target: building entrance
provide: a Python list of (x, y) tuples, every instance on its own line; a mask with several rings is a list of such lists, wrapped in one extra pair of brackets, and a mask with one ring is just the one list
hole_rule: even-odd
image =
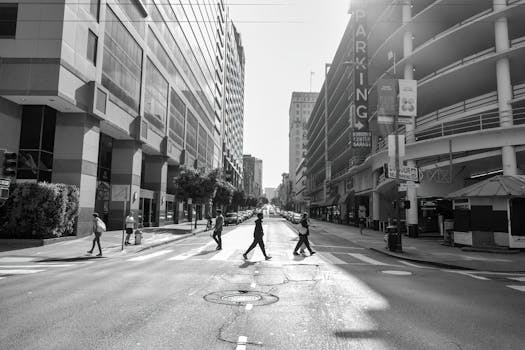
[(140, 193), (141, 193), (140, 197), (139, 206), (139, 225), (143, 227), (150, 227), (155, 225), (157, 218), (157, 211), (155, 197), (155, 193), (149, 190), (141, 189)]

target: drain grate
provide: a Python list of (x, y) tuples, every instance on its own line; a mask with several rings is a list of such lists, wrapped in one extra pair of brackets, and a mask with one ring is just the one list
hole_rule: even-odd
[(261, 292), (256, 291), (236, 290), (232, 290), (228, 291), (220, 291), (211, 293), (204, 296), (204, 299), (209, 302), (220, 304), (241, 306), (249, 304), (256, 306), (268, 305), (276, 302), (280, 299), (278, 297), (272, 294)]

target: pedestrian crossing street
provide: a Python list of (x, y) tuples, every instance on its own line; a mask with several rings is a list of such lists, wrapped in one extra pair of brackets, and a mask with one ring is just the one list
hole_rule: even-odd
[(40, 257), (27, 257), (8, 256), (4, 257), (0, 257), (0, 280), (13, 276), (20, 275), (30, 275), (52, 270), (77, 266), (83, 264), (92, 263), (91, 261), (62, 263), (44, 262), (39, 262)]

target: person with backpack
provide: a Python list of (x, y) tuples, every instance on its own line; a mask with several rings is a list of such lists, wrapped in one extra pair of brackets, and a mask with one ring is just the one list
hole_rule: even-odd
[(103, 232), (106, 231), (106, 226), (104, 222), (100, 219), (98, 213), (93, 213), (93, 232), (95, 236), (93, 240), (92, 248), (86, 253), (91, 254), (92, 254), (96, 244), (98, 245), (99, 253), (97, 256), (102, 256), (102, 251), (100, 242), (100, 238)]
[(265, 260), (269, 260), (273, 257), (267, 255), (265, 249), (265, 247), (263, 239), (264, 233), (262, 225), (263, 214), (262, 212), (257, 214), (257, 218), (255, 221), (254, 239), (252, 243), (248, 249), (243, 255), (243, 257), (246, 261), (248, 259), (247, 255), (250, 251), (254, 249), (257, 244), (259, 245), (265, 258)]
[(301, 246), (303, 243), (309, 251), (310, 255), (314, 255), (316, 252), (311, 249), (308, 238), (309, 232), (308, 214), (304, 213), (302, 218), (300, 222), (300, 226), (298, 231), (299, 235), (299, 240), (294, 250), (293, 254), (295, 255), (299, 255), (298, 250)]

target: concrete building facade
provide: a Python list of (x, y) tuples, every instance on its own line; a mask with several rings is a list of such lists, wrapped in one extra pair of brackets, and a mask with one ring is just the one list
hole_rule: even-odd
[(250, 155), (243, 155), (243, 170), (244, 174), (243, 178), (244, 190), (246, 197), (259, 198), (262, 194), (262, 178), (263, 164), (262, 160), (254, 157)]
[[(224, 123), (226, 119), (224, 96), (225, 85), (227, 10), (222, 0), (214, 3), (199, 4), (154, 0), (146, 2), (141, 0), (119, 1), (92, 0), (81, 2), (31, 1), (21, 0), (14, 3), (0, 3), (0, 10), (11, 24), (0, 28), (0, 147), (19, 154), (17, 181), (39, 181), (62, 182), (80, 186), (80, 216), (78, 222), (78, 234), (89, 233), (92, 212), (97, 211), (108, 224), (109, 229), (121, 227), (125, 202), (113, 195), (125, 187), (127, 194), (127, 205), (144, 226), (189, 220), (193, 212), (202, 213), (202, 208), (196, 208), (174, 198), (173, 178), (185, 167), (204, 173), (223, 166)], [(236, 39), (234, 51), (239, 52), (240, 39)], [(233, 118), (238, 122), (240, 114), (238, 109)]]
[[(308, 190), (313, 199), (311, 210), (314, 215), (333, 221), (354, 222), (360, 205), (365, 208), (370, 226), (378, 228), (397, 217), (392, 204), (399, 190), (396, 182), (386, 176), (383, 165), (390, 162), (386, 140), (393, 126), (378, 123), (377, 104), (377, 84), (381, 78), (417, 80), (417, 115), (398, 130), (406, 136), (405, 155), (402, 160), (402, 166), (419, 169), (419, 184), (408, 180), (400, 195), (410, 203), (410, 209), (402, 211), (401, 224), (411, 236), (441, 230), (440, 219), (458, 211), (446, 197), (450, 193), (496, 174), (516, 175), (525, 172), (525, 70), (522, 63), (525, 58), (525, 23), (519, 19), (525, 16), (523, 1), (465, 1), (454, 6), (453, 12), (433, 1), (407, 1), (395, 2), (375, 0), (364, 2), (352, 2), (364, 9), (366, 26), (357, 28), (356, 16), (352, 16), (327, 75), (321, 95), (327, 90), (327, 109), (323, 99), (318, 99), (309, 123), (307, 161)], [(368, 51), (367, 74), (368, 121), (370, 125), (371, 145), (366, 153), (358, 154), (350, 141), (356, 127), (352, 106), (355, 100), (353, 75), (359, 62), (355, 61), (356, 51), (364, 48)], [(519, 244), (525, 238), (510, 231), (493, 233), (496, 244), (506, 246)], [(472, 245), (472, 232), (457, 232), (458, 243)], [(355, 39), (357, 30), (366, 30), (367, 41), (356, 46)], [(328, 189), (328, 196), (323, 196), (323, 185)], [(321, 156), (326, 148), (328, 157)], [(339, 86), (350, 86), (349, 91)], [(323, 123), (326, 115), (329, 123)]]

